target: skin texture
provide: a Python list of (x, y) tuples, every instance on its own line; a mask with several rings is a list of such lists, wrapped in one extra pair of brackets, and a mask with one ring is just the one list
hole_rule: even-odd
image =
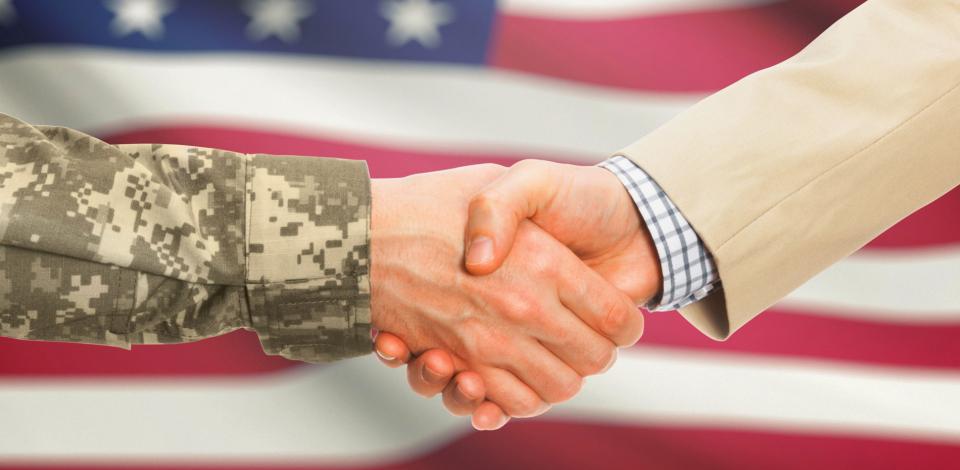
[[(656, 294), (662, 281), (656, 250), (631, 198), (615, 175), (599, 167), (567, 165), (529, 159), (519, 163), (474, 195), (469, 205), (469, 218), (465, 238), (469, 248), (464, 264), (471, 274), (483, 276), (496, 271), (506, 259), (523, 249), (515, 243), (517, 230), (529, 219), (572, 250), (584, 263), (626, 294), (637, 304), (643, 304)], [(400, 337), (389, 333), (381, 333), (376, 340), (377, 351), (388, 351), (390, 358), (380, 358), (388, 366), (397, 367), (410, 361), (408, 378), (412, 388), (424, 396), (443, 393), (445, 407), (454, 415), (473, 414), (473, 426), (480, 429), (497, 429), (505, 424), (511, 415), (508, 410), (477, 397), (484, 388), (483, 379), (473, 371), (459, 369), (444, 349), (430, 350), (414, 359)], [(426, 367), (433, 371), (429, 383), (421, 373)], [(598, 324), (598, 329), (616, 337), (614, 332)]]
[[(527, 220), (519, 224), (513, 241), (517, 252), (505, 259), (500, 270), (483, 276), (471, 276), (463, 267), (464, 246), (463, 229), (471, 196), (504, 172), (503, 167), (484, 165), (474, 167), (373, 182), (373, 206), (371, 236), (371, 313), (374, 327), (401, 336), (410, 352), (421, 353), (432, 349), (443, 351), (425, 355), (420, 364), (407, 372), (414, 389), (428, 395), (435, 387), (450, 388), (448, 400), (453, 411), (467, 414), (475, 409), (496, 409), (513, 416), (535, 416), (547, 410), (551, 404), (566, 401), (578, 392), (585, 376), (602, 372), (616, 359), (616, 346), (636, 341), (642, 332), (642, 323), (631, 300), (582, 263), (573, 252)], [(473, 371), (456, 381), (461, 387), (448, 385), (450, 368)], [(447, 358), (429, 359), (442, 354)]]
[[(638, 304), (644, 303), (656, 294), (662, 282), (656, 250), (632, 200), (620, 181), (609, 171), (599, 167), (568, 165), (536, 160), (527, 160), (518, 163), (506, 173), (471, 199), (466, 237), (478, 253), (468, 252), (466, 266), (471, 273), (481, 275), (495, 271), (512, 250), (517, 227), (528, 218), (570, 249), (588, 265), (628, 295)], [(477, 240), (491, 239), (490, 254), (484, 254), (482, 246), (477, 246)]]

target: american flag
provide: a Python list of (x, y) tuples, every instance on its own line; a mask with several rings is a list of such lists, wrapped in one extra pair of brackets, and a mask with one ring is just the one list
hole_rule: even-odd
[[(422, 401), (406, 389), (403, 374), (383, 368), (371, 356), (324, 366), (310, 366), (263, 355), (254, 335), (241, 331), (190, 345), (136, 347), (131, 351), (82, 345), (0, 340), (0, 465), (27, 468), (392, 468), (937, 468), (960, 464), (960, 191), (955, 190), (889, 230), (858, 253), (817, 276), (724, 343), (711, 342), (673, 313), (648, 314), (646, 334), (606, 375), (590, 379), (581, 396), (538, 419), (515, 421), (496, 433), (473, 433), (466, 420), (446, 416), (438, 400)], [(591, 165), (640, 137), (709, 93), (793, 55), (860, 0), (349, 0), (0, 0), (0, 111), (33, 123), (67, 125), (116, 143), (153, 142), (188, 144), (241, 151), (367, 159), (374, 177), (390, 177), (487, 161), (507, 164), (528, 156)]]

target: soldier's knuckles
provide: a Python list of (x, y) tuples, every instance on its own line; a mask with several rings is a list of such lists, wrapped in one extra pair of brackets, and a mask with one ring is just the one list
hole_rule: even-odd
[(509, 415), (517, 417), (533, 417), (541, 414), (546, 411), (548, 405), (535, 393), (525, 391), (518, 394), (510, 401), (503, 406)]
[(503, 172), (507, 168), (502, 165), (491, 163), (484, 163), (482, 164), (474, 165), (473, 168), (476, 173), (485, 176), (489, 177), (494, 176)]
[(506, 348), (508, 341), (504, 336), (486, 322), (478, 319), (469, 319), (461, 324), (460, 334), (464, 349), (471, 359), (480, 362), (488, 364), (498, 362), (500, 357)]
[(529, 172), (534, 172), (538, 173), (543, 171), (548, 164), (544, 161), (535, 159), (526, 159), (518, 162), (512, 167), (511, 171), (516, 173)]
[(500, 302), (500, 306), (501, 314), (513, 324), (520, 324), (527, 325), (538, 324), (542, 322), (543, 310), (542, 302), (533, 294), (528, 292), (520, 291), (508, 295), (504, 295)]
[(469, 317), (461, 320), (457, 326), (457, 329), (464, 351), (469, 354), (475, 354), (479, 352), (480, 339), (488, 329), (483, 326), (480, 320), (474, 317)]
[(494, 365), (503, 365), (509, 362), (509, 358), (513, 347), (513, 341), (509, 336), (498, 332), (488, 332), (478, 339), (478, 350), (487, 363)]

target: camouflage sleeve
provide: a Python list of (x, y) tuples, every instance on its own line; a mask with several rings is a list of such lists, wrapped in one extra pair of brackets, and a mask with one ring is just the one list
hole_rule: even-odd
[(364, 162), (320, 158), (247, 155), (212, 149), (167, 145), (110, 145), (71, 129), (29, 125), (0, 113), (0, 335), (17, 338), (119, 345), (193, 341), (245, 327), (257, 331), (266, 352), (299, 360), (322, 362), (364, 354), (371, 351), (368, 266), (370, 190)]

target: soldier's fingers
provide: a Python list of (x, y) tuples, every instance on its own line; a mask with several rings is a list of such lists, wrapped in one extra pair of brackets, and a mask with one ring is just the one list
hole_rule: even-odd
[(466, 371), (457, 374), (454, 378), (443, 391), (443, 403), (450, 413), (456, 416), (471, 415), (483, 401), (486, 394), (485, 386), (480, 375), (472, 371)]
[[(508, 416), (517, 417), (533, 417), (544, 413), (550, 408), (550, 404), (546, 402), (529, 386), (520, 380), (509, 370), (491, 367), (484, 367), (479, 370), (486, 386), (487, 398), (499, 406)], [(489, 406), (482, 405), (480, 406), (487, 408)]]
[(408, 383), (415, 392), (426, 397), (431, 397), (443, 391), (454, 375), (456, 371), (453, 357), (446, 351), (441, 349), (431, 349), (420, 355), (409, 364), (407, 370)]
[(493, 402), (489, 401), (484, 401), (474, 412), (471, 421), (474, 428), (480, 431), (490, 431), (500, 429), (509, 422), (510, 418), (503, 410), (500, 406)]
[(411, 354), (410, 350), (402, 340), (394, 335), (386, 332), (378, 332), (374, 343), (375, 351), (381, 362), (389, 367), (394, 368), (404, 365), (410, 360)]

